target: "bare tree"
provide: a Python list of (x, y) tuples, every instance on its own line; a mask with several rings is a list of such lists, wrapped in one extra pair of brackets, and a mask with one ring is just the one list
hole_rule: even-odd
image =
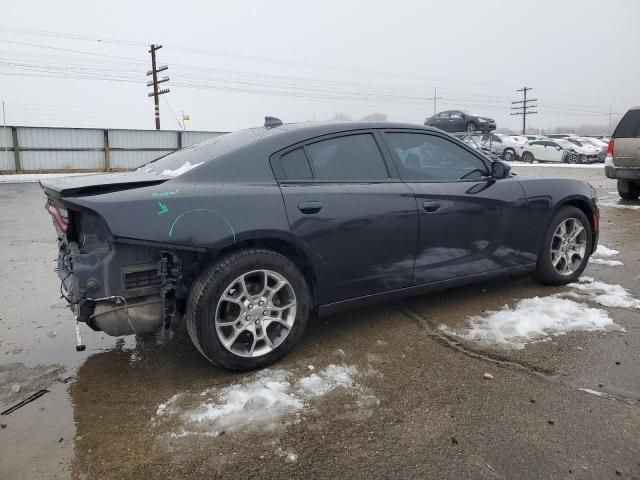
[(350, 121), (354, 120), (348, 115), (343, 113), (336, 113), (333, 118), (330, 119), (330, 121)]
[(386, 114), (380, 113), (372, 113), (370, 114), (365, 116), (360, 119), (363, 121), (377, 121), (382, 122), (387, 121), (388, 117)]

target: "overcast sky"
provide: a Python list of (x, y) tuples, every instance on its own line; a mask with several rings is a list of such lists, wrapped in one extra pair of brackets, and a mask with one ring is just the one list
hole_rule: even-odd
[(190, 116), (186, 129), (225, 131), (259, 125), (265, 115), (279, 116), (283, 121), (326, 120), (339, 113), (356, 119), (377, 111), (392, 120), (420, 123), (433, 112), (433, 88), (438, 87), (438, 110), (461, 108), (495, 118), (499, 126), (518, 128), (522, 120), (510, 114), (511, 101), (522, 98), (516, 90), (524, 85), (532, 87), (539, 113), (531, 118), (531, 126), (547, 128), (559, 125), (609, 124), (609, 108), (622, 113), (640, 101), (640, 0), (508, 1), (332, 1), (264, 1), (142, 2), (111, 0), (105, 2), (4, 0), (0, 17), (0, 98), (7, 103), (7, 123), (24, 125), (153, 128), (153, 100), (147, 97), (146, 72), (150, 67), (147, 43), (163, 44), (158, 56), (160, 64), (168, 64), (169, 93), (161, 97), (162, 128), (177, 129), (182, 110)]

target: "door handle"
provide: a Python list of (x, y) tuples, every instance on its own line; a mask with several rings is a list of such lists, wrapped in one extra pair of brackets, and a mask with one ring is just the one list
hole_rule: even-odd
[(301, 212), (305, 214), (313, 214), (317, 213), (322, 209), (323, 205), (321, 202), (315, 201), (303, 201), (298, 204), (298, 207)]
[(423, 208), (426, 212), (431, 213), (435, 212), (439, 210), (441, 206), (441, 204), (434, 201), (423, 201), (423, 205), (422, 203)]

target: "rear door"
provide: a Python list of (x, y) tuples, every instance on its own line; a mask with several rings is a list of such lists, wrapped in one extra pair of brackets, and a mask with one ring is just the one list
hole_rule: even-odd
[(435, 117), (435, 126), (440, 129), (445, 130), (448, 128), (449, 117), (450, 113), (447, 111), (443, 112), (439, 112)]
[(634, 109), (628, 111), (618, 124), (612, 137), (614, 144), (613, 162), (615, 166), (624, 167), (640, 167), (640, 109)]
[(561, 145), (560, 145), (555, 142), (549, 141), (545, 141), (545, 152), (546, 160), (556, 162), (563, 162), (564, 150)]
[(415, 192), (419, 215), (419, 237), (413, 283), (417, 285), (442, 281), (475, 274), (521, 266), (536, 261), (521, 250), (526, 230), (526, 198), (520, 184), (513, 178), (498, 180), (488, 177), (490, 169), (489, 161), (458, 142), (443, 135), (421, 131), (390, 130), (385, 132), (384, 138), (396, 163), (401, 177)]
[(465, 130), (465, 118), (463, 112), (459, 111), (451, 111), (450, 114), (449, 124), (448, 122), (449, 127), (448, 131), (461, 131)]
[(546, 161), (546, 152), (544, 144), (544, 141), (534, 141), (529, 143), (528, 147), (524, 149), (530, 151), (533, 155), (536, 160)]
[(418, 232), (417, 210), (413, 192), (399, 178), (389, 159), (384, 156), (379, 147), (380, 137), (372, 131), (359, 131), (324, 137), (293, 146), (272, 156), (272, 165), (280, 184), (294, 241), (313, 262), (317, 278), (318, 304), (325, 304), (406, 287), (411, 283)]

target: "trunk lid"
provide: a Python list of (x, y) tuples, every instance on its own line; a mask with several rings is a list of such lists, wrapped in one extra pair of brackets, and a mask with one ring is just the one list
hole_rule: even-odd
[(96, 195), (142, 187), (161, 184), (173, 177), (133, 171), (129, 172), (75, 176), (68, 176), (41, 180), (40, 184), (47, 194), (51, 197), (61, 198), (64, 197), (74, 197)]

